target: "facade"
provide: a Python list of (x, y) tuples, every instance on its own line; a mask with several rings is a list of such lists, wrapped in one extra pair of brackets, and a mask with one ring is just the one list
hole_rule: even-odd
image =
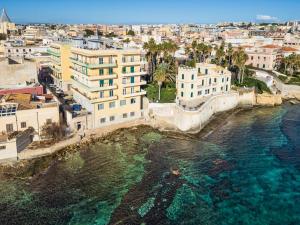
[(70, 91), (71, 85), (71, 63), (70, 59), (71, 55), (71, 50), (70, 52), (71, 47), (69, 44), (61, 43), (53, 43), (48, 50), (48, 52), (51, 56), (51, 60), (50, 67), (51, 71), (50, 74), (53, 79), (55, 85), (65, 91)]
[(266, 46), (258, 47), (254, 47), (246, 48), (245, 51), (248, 54), (249, 58), (247, 62), (246, 61), (246, 65), (250, 65), (257, 68), (268, 70), (273, 70), (278, 64), (282, 56), (281, 51), (279, 46), (273, 45), (264, 45)]
[(136, 49), (130, 50), (103, 49), (93, 50), (87, 49), (73, 48), (71, 50), (72, 85), (73, 97), (75, 101), (83, 106), (92, 116), (92, 128), (97, 128), (113, 124), (127, 121), (139, 118), (143, 116), (143, 96), (147, 93), (140, 87), (147, 83), (143, 78), (146, 73), (146, 62), (141, 51)]
[(209, 96), (224, 93), (229, 92), (231, 88), (231, 72), (224, 68), (213, 64), (197, 63), (196, 68), (188, 67), (179, 67), (178, 72), (176, 85), (177, 89), (177, 100), (190, 101), (194, 99), (198, 99)]
[(8, 94), (10, 95), (5, 95), (1, 98), (0, 109), (0, 133), (7, 134), (24, 131), (30, 127), (32, 127), (38, 136), (40, 135), (43, 126), (48, 123), (59, 123), (59, 115), (58, 104), (53, 100), (43, 100), (47, 97), (40, 96), (41, 100), (32, 100), (32, 94)]

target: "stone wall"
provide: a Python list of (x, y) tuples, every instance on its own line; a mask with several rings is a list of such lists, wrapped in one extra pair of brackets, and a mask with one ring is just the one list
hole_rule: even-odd
[(282, 99), (281, 95), (276, 94), (274, 95), (266, 93), (262, 93), (264, 94), (258, 94), (256, 97), (256, 103), (259, 105), (273, 106), (277, 105), (281, 105), (282, 103)]
[(225, 94), (213, 96), (209, 99), (196, 111), (190, 111), (184, 110), (181, 106), (174, 104), (149, 104), (149, 110), (150, 124), (155, 127), (163, 129), (167, 129), (178, 130), (186, 132), (198, 132), (206, 125), (209, 120), (214, 114), (236, 108), (238, 106), (251, 105), (255, 105), (256, 101), (254, 91), (253, 91), (240, 94), (237, 92), (232, 92)]

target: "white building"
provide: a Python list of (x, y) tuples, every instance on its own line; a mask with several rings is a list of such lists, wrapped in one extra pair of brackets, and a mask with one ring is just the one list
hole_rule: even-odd
[(231, 83), (231, 72), (224, 68), (213, 64), (197, 63), (196, 68), (188, 67), (179, 67), (176, 85), (177, 89), (177, 100), (190, 101), (194, 99), (198, 99), (209, 96), (228, 92), (230, 91)]

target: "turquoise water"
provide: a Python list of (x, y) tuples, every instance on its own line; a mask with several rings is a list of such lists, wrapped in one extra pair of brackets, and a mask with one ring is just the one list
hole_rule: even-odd
[[(50, 164), (48, 169), (40, 171), (34, 177), (10, 178), (5, 174), (1, 174), (0, 187), (0, 224), (68, 224), (72, 225), (139, 224), (155, 225), (166, 224), (225, 225), (229, 224), (240, 225), (248, 224), (255, 225), (295, 225), (300, 223), (300, 107), (287, 104), (281, 107), (271, 108), (259, 108), (238, 113), (228, 119), (225, 125), (203, 138), (201, 135), (189, 136), (160, 133), (147, 127), (123, 130), (111, 136), (108, 140), (99, 142), (76, 153), (70, 153), (62, 160), (57, 160)], [(180, 169), (180, 176), (171, 175), (171, 169)]]

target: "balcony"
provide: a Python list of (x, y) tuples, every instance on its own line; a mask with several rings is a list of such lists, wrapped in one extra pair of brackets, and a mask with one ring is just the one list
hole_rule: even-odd
[(137, 91), (133, 93), (130, 93), (122, 96), (126, 97), (124, 98), (139, 96), (146, 95), (146, 91), (142, 90), (141, 91)]
[(125, 77), (138, 76), (142, 76), (147, 74), (148, 73), (144, 70), (137, 72), (128, 72), (124, 73), (122, 72), (121, 76)]
[(86, 67), (90, 69), (97, 69), (102, 68), (115, 67), (117, 66), (117, 62), (115, 61), (109, 63), (97, 64), (92, 64), (85, 62), (79, 61), (78, 59), (74, 58), (70, 58), (72, 63), (82, 66)]
[(100, 87), (101, 86), (97, 87), (93, 87), (87, 86), (88, 85), (82, 83), (75, 78), (76, 77), (71, 77), (72, 81), (72, 85), (73, 85), (78, 88), (81, 89), (83, 89), (87, 91), (88, 92), (95, 92), (102, 91), (106, 90), (117, 89), (117, 85), (108, 86)]
[(56, 52), (50, 49), (47, 49), (47, 53), (56, 57), (60, 57), (62, 55), (58, 52)]
[(129, 87), (140, 86), (145, 85), (148, 83), (145, 81), (139, 81), (141, 82), (130, 83), (122, 84), (123, 87)]
[(143, 65), (147, 63), (147, 61), (143, 60), (141, 61), (123, 61), (119, 64), (122, 66), (130, 66), (139, 65)]
[(113, 73), (115, 74), (98, 75), (89, 75), (85, 74), (71, 66), (72, 67), (70, 67), (73, 73), (76, 74), (80, 76), (84, 75), (87, 79), (91, 81), (103, 79), (105, 80), (110, 79), (116, 79), (118, 77), (117, 74)]
[(85, 93), (81, 92), (78, 88), (74, 87), (71, 88), (73, 92), (76, 92), (85, 98), (87, 98), (85, 99), (91, 103), (97, 103), (109, 101), (113, 101), (118, 99), (118, 97), (117, 96), (107, 97), (102, 98), (96, 97), (88, 97)]

